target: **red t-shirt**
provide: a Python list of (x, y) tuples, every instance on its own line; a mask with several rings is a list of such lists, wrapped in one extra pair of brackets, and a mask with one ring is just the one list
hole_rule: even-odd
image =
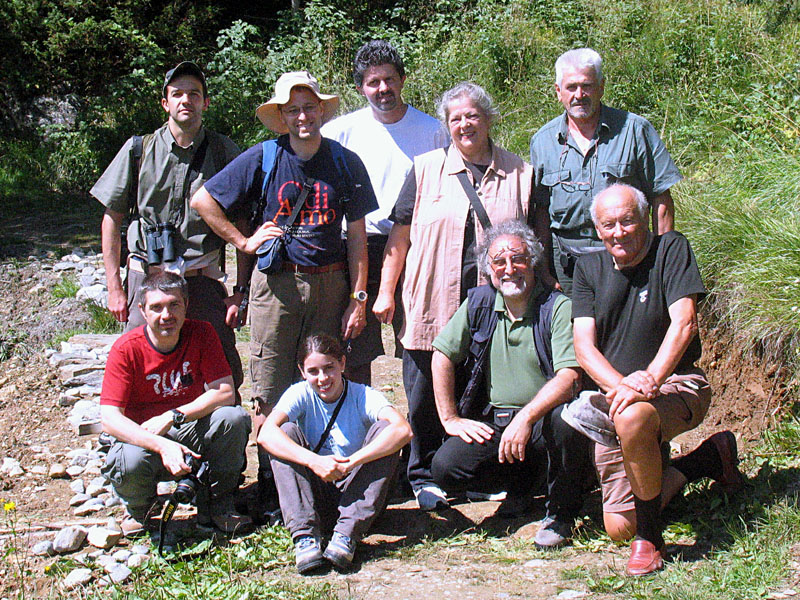
[(123, 335), (114, 343), (108, 357), (103, 382), (100, 404), (121, 407), (125, 416), (139, 424), (153, 417), (194, 400), (205, 391), (205, 385), (231, 375), (231, 370), (226, 360), (219, 338), (211, 325), (206, 322), (187, 319), (182, 328), (178, 345), (169, 353), (162, 353), (153, 346), (146, 334), (146, 324)]

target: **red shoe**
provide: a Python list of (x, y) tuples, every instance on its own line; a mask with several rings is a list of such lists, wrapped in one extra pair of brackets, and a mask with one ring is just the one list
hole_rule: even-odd
[(733, 433), (729, 431), (723, 431), (715, 434), (708, 439), (716, 448), (720, 456), (722, 467), (722, 475), (717, 481), (717, 483), (725, 493), (730, 494), (738, 491), (744, 487), (745, 479), (737, 467), (739, 462), (736, 439)]
[(639, 576), (648, 575), (664, 568), (663, 560), (665, 553), (665, 547), (663, 546), (657, 550), (653, 543), (643, 539), (635, 539), (631, 546), (631, 555), (627, 564), (626, 573), (630, 576)]

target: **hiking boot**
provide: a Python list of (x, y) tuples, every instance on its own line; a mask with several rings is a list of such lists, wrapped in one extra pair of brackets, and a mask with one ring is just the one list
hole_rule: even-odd
[(703, 443), (709, 442), (713, 443), (718, 452), (722, 466), (722, 475), (717, 479), (717, 483), (726, 494), (735, 493), (744, 487), (745, 479), (737, 466), (739, 462), (737, 445), (735, 437), (733, 433), (729, 431), (725, 431), (714, 434)]
[(323, 556), (327, 559), (338, 569), (343, 571), (351, 568), (356, 545), (356, 542), (350, 538), (338, 532), (334, 531), (330, 541), (324, 552)]
[(509, 519), (519, 517), (529, 512), (533, 505), (535, 499), (533, 493), (516, 493), (508, 492), (506, 497), (501, 503), (496, 511), (496, 515), (502, 518)]
[(566, 544), (570, 541), (572, 533), (572, 524), (557, 519), (552, 517), (546, 517), (542, 522), (541, 526), (534, 539), (534, 543), (537, 549), (543, 550), (556, 549)]
[(429, 485), (419, 490), (414, 491), (419, 509), (423, 511), (434, 511), (449, 508), (449, 503), (443, 490), (437, 486), (433, 485)]
[(294, 543), (296, 568), (300, 574), (305, 574), (321, 567), (325, 564), (325, 559), (321, 552), (321, 548), (319, 539), (309, 535), (305, 535), (297, 538)]

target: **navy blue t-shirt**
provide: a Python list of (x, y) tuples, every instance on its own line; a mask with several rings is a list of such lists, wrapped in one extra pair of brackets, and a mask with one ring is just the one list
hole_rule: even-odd
[[(287, 222), (305, 181), (312, 179), (317, 180), (294, 224), (285, 235), (288, 261), (305, 266), (322, 266), (346, 260), (346, 248), (341, 236), (342, 219), (352, 222), (362, 219), (368, 213), (379, 207), (365, 167), (359, 157), (352, 151), (342, 148), (349, 175), (339, 174), (329, 146), (338, 142), (323, 138), (319, 151), (307, 161), (299, 158), (290, 147), (288, 135), (278, 137), (278, 149), (275, 167), (267, 186), (266, 205), (261, 222), (271, 220), (281, 227)], [(259, 143), (245, 151), (205, 183), (206, 191), (227, 211), (239, 210), (244, 206), (248, 212), (260, 199), (263, 179), (262, 162), (262, 145)]]

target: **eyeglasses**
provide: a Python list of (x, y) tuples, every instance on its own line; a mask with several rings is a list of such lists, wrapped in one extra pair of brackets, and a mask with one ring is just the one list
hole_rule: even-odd
[(299, 116), (301, 112), (308, 115), (317, 113), (319, 110), (319, 104), (308, 104), (301, 107), (293, 106), (280, 109), (284, 114), (291, 118), (295, 118)]
[(513, 267), (518, 268), (523, 268), (530, 265), (531, 257), (526, 254), (516, 254), (509, 256), (502, 256), (498, 255), (491, 259), (490, 264), (494, 271), (498, 271), (507, 268), (509, 259)]
[[(589, 180), (577, 182), (559, 179), (554, 185), (561, 185), (562, 189), (568, 193), (592, 191), (598, 160), (598, 154), (597, 141), (595, 140), (593, 144), (594, 148), (593, 156), (589, 160)], [(559, 159), (559, 174), (565, 171), (566, 158), (568, 150), (567, 141), (564, 141)]]

